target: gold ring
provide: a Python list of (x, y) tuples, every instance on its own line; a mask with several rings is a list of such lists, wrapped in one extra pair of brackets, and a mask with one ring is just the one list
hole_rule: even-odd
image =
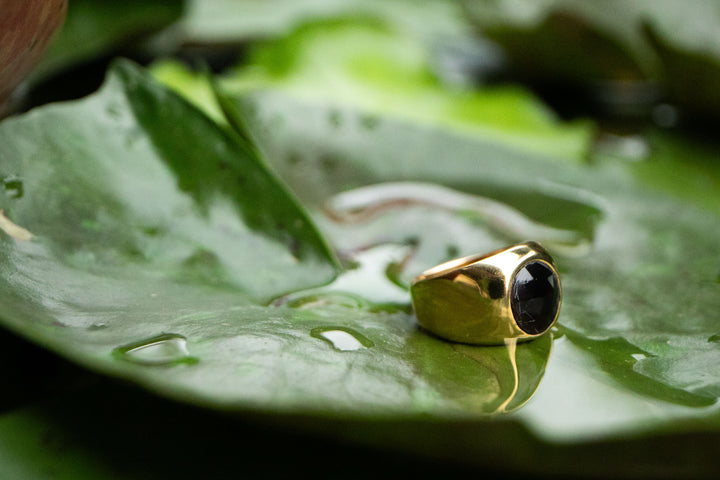
[(423, 327), (437, 336), (450, 340), (469, 344), (500, 345), (515, 341), (525, 341), (538, 337), (550, 329), (558, 319), (562, 295), (558, 273), (551, 255), (537, 242), (526, 242), (486, 254), (473, 255), (452, 260), (427, 270), (413, 280), (411, 287), (412, 302), (418, 322)]

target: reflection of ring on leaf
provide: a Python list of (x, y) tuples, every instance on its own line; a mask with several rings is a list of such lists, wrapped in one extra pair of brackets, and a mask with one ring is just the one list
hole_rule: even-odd
[[(443, 342), (431, 336), (418, 332), (408, 340), (408, 351), (413, 357), (413, 362), (419, 372), (439, 393), (452, 392), (459, 408), (472, 410), (479, 413), (494, 414), (511, 412), (523, 406), (535, 393), (543, 377), (551, 353), (553, 340), (551, 334), (544, 335), (535, 341), (516, 345), (485, 347)], [(453, 368), (447, 368), (448, 359), (452, 359)]]
[(551, 328), (557, 320), (561, 299), (561, 288), (557, 271), (552, 258), (544, 248), (535, 242), (527, 242), (487, 254), (464, 257), (444, 263), (426, 271), (415, 279), (411, 287), (412, 301), (419, 324), (431, 332), (445, 339), (471, 344), (500, 345), (513, 341), (523, 341), (538, 337)]

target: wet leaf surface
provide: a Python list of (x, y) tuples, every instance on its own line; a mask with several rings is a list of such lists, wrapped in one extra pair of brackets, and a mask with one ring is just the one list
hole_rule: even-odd
[[(373, 211), (361, 221), (339, 223), (319, 213), (317, 219), (334, 244), (350, 251), (378, 239), (401, 243), (411, 237), (418, 246), (415, 255), (405, 262), (404, 283), (424, 269), (447, 259), (449, 250), (460, 255), (491, 249), (496, 245), (524, 240), (523, 234), (493, 222), (493, 216), (468, 217), (467, 208), (447, 209), (439, 192), (423, 183), (413, 183), (427, 190), (425, 200), (409, 207), (395, 200), (384, 211), (375, 207), (383, 182), (425, 182), (433, 179), (466, 194), (504, 202), (537, 225), (567, 216), (577, 218), (576, 223), (563, 225), (566, 230), (590, 230), (590, 237), (578, 234), (571, 243), (539, 237), (558, 256), (566, 297), (560, 323), (593, 340), (623, 339), (648, 354), (633, 368), (658, 384), (657, 397), (672, 401), (661, 393), (668, 386), (694, 394), (698, 403), (714, 404), (718, 378), (711, 372), (719, 351), (707, 339), (717, 330), (717, 318), (706, 313), (716, 311), (718, 299), (713, 254), (718, 225), (716, 215), (642, 188), (626, 171), (611, 167), (569, 167), (494, 146), (496, 150), (450, 135), (427, 136), (424, 130), (386, 120), (371, 130), (358, 126), (359, 118), (349, 119), (346, 127), (328, 136), (328, 109), (292, 101), (281, 93), (261, 93), (239, 104), (257, 116), (247, 124), (258, 126), (257, 138), (280, 173), (307, 203), (322, 207), (324, 201), (361, 184), (376, 185), (361, 192), (353, 210), (356, 215), (364, 206)], [(654, 366), (673, 350), (673, 377)], [(534, 210), (539, 197), (554, 207), (552, 213)], [(600, 358), (613, 350), (580, 345)], [(288, 163), (288, 148), (303, 161)], [(323, 159), (331, 155), (338, 166), (329, 169)], [(318, 185), (329, 186), (324, 199)], [(537, 230), (548, 235), (554, 230)], [(693, 298), (691, 305), (682, 299)], [(488, 209), (499, 208), (493, 202)]]
[[(403, 267), (393, 274), (396, 281), (406, 286), (411, 278), (425, 268), (457, 256), (495, 248), (499, 244), (521, 241), (530, 235), (548, 245), (558, 257), (567, 295), (561, 321), (570, 342), (597, 359), (597, 366), (629, 390), (675, 404), (700, 407), (716, 404), (717, 377), (713, 373), (719, 350), (708, 339), (717, 328), (717, 318), (704, 313), (715, 311), (718, 301), (712, 252), (717, 232), (712, 179), (715, 151), (681, 142), (683, 152), (696, 152), (681, 172), (671, 158), (678, 141), (659, 134), (651, 138), (649, 158), (633, 162), (596, 162), (596, 166), (566, 166), (506, 145), (503, 139), (477, 135), (473, 141), (436, 131), (430, 137), (425, 129), (382, 116), (371, 127), (362, 122), (367, 113), (359, 112), (338, 97), (331, 105), (319, 105), (301, 93), (285, 87), (283, 75), (266, 90), (224, 101), (230, 117), (243, 117), (276, 169), (306, 204), (315, 206), (317, 221), (341, 251), (351, 251), (382, 241), (408, 245), (415, 251), (395, 261)], [(589, 424), (602, 417), (595, 406), (574, 411)], [(624, 430), (635, 413), (617, 422), (605, 423), (600, 430)], [(663, 173), (674, 167), (673, 182)], [(562, 436), (570, 433), (559, 426), (554, 432)], [(634, 419), (643, 424), (648, 418), (641, 414)], [(694, 298), (690, 306), (681, 299)], [(575, 426), (585, 422), (575, 417)]]
[[(285, 305), (286, 293), (313, 292), (336, 277), (336, 260), (304, 212), (256, 156), (253, 147), (221, 128), (127, 62), (117, 64), (102, 91), (84, 101), (48, 107), (3, 124), (0, 134), (10, 148), (2, 152), (2, 168), (24, 182), (23, 195), (3, 199), (3, 206), (15, 223), (34, 232), (31, 240), (3, 235), (3, 321), (8, 327), (97, 370), (125, 376), (176, 398), (221, 408), (308, 412), (321, 415), (377, 416), (430, 414), (475, 417), (494, 412), (503, 402), (521, 401), (516, 392), (529, 396), (537, 385), (549, 354), (549, 340), (521, 346), (511, 356), (504, 348), (487, 351), (498, 360), (478, 370), (477, 362), (451, 345), (420, 332), (406, 311), (407, 292), (388, 281), (383, 292), (384, 259), (354, 255), (360, 265), (331, 284), (349, 284), (349, 293), (367, 297), (368, 304), (378, 301), (363, 284), (384, 296), (396, 292), (385, 307), (351, 308), (322, 299)], [(432, 355), (477, 374), (442, 383), (445, 395), (433, 384), (444, 375), (438, 365), (425, 370), (416, 361)], [(317, 338), (319, 331), (355, 332), (362, 349), (332, 348), (332, 338)], [(481, 397), (451, 394), (453, 386), (478, 393)]]

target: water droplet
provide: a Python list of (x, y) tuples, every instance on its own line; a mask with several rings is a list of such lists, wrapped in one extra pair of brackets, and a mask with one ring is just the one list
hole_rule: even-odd
[(290, 297), (287, 302), (287, 306), (291, 308), (296, 308), (305, 309), (323, 306), (334, 305), (350, 308), (357, 309), (369, 307), (371, 304), (362, 297), (350, 293), (342, 292), (323, 292), (325, 293), (312, 294), (294, 298)]
[(187, 348), (186, 338), (180, 335), (171, 333), (169, 334), (163, 334), (116, 348), (113, 352), (114, 356), (123, 360), (143, 365), (154, 366), (171, 365), (183, 363), (188, 364), (194, 364), (198, 362), (198, 358), (190, 356), (189, 352)]
[(354, 265), (358, 268), (348, 269), (330, 284), (322, 287), (304, 290), (285, 295), (272, 301), (273, 306), (287, 306), (292, 308), (311, 309), (316, 307), (331, 306), (354, 309), (366, 309), (370, 311), (392, 313), (407, 310), (410, 306), (409, 294), (405, 284), (401, 287), (392, 282), (387, 276), (387, 266), (392, 263), (402, 264), (414, 251), (413, 247), (403, 244), (378, 244), (372, 247), (364, 247), (352, 253)]
[(375, 313), (396, 313), (401, 311), (407, 313), (411, 313), (411, 305), (404, 303), (382, 302), (371, 302), (362, 296), (342, 291), (329, 291), (314, 293), (308, 293), (307, 291), (286, 295), (276, 299), (271, 302), (274, 307), (286, 306), (290, 308), (305, 309), (312, 309), (322, 307), (336, 307), (352, 309), (363, 309)]
[(640, 353), (635, 353), (637, 354), (631, 354), (632, 357), (637, 361), (639, 361), (647, 358), (648, 357), (644, 354)]
[(2, 179), (2, 183), (4, 190), (5, 194), (10, 198), (16, 199), (23, 197), (23, 184), (22, 180), (18, 177), (13, 176), (9, 176)]
[(368, 338), (356, 331), (345, 327), (319, 327), (312, 329), (310, 333), (312, 337), (322, 340), (328, 343), (337, 350), (342, 351), (355, 351), (367, 348), (373, 347), (374, 343)]

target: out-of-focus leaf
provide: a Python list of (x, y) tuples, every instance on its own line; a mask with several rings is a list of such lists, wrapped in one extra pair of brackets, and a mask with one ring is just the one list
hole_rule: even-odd
[[(283, 90), (296, 97), (338, 106), (338, 117), (342, 108), (356, 108), (366, 113), (365, 122), (370, 126), (379, 116), (407, 119), (422, 125), (437, 126), (462, 134), (562, 159), (581, 161), (588, 151), (592, 130), (587, 123), (561, 124), (551, 111), (520, 87), (500, 87), (477, 90), (466, 87), (452, 87), (444, 84), (433, 72), (427, 47), (421, 42), (374, 23), (338, 21), (310, 24), (283, 39), (270, 42), (254, 50), (251, 59), (223, 77), (220, 82), (227, 91), (237, 94), (257, 88), (274, 88)], [(162, 81), (179, 90), (213, 115), (217, 108), (213, 101), (207, 98), (207, 87), (180, 65), (163, 62), (155, 67), (156, 74)]]
[[(415, 456), (402, 455), (397, 452), (338, 442), (319, 429), (317, 434), (309, 434), (267, 418), (256, 418), (251, 421), (170, 402), (130, 387), (116, 384), (76, 371), (87, 378), (84, 384), (64, 393), (0, 415), (0, 477), (10, 479), (100, 480), (109, 478), (121, 480), (194, 479), (223, 479), (235, 473), (241, 463), (244, 474), (252, 477), (277, 478), (318, 472), (318, 452), (323, 452), (322, 469), (340, 471), (354, 465), (347, 478), (386, 477), (377, 473), (376, 465), (418, 476), (430, 474), (445, 475), (467, 475), (472, 472), (453, 463)], [(267, 451), (282, 452), (283, 462), (268, 462)], [(42, 354), (38, 348), (28, 348), (27, 356)], [(286, 423), (293, 424), (293, 419), (284, 419)], [(15, 369), (8, 366), (2, 373)], [(328, 421), (324, 428), (334, 425)]]
[(135, 44), (139, 38), (155, 33), (178, 19), (182, 15), (184, 0), (165, 0), (161, 2), (142, 0), (131, 0), (120, 2), (109, 0), (71, 0), (69, 4), (65, 24), (41, 63), (36, 69), (33, 75), (38, 79), (78, 63), (88, 61), (100, 56), (118, 52), (124, 45)]
[(195, 72), (184, 64), (178, 61), (168, 60), (164, 60), (155, 63), (152, 68), (152, 73), (155, 78), (168, 87), (182, 95), (219, 124), (227, 124), (226, 118), (216, 100), (214, 93), (207, 75)]
[(470, 30), (462, 15), (462, 11), (456, 2), (441, 0), (245, 0), (241, 2), (233, 0), (189, 0), (182, 24), (187, 41), (205, 43), (225, 43), (245, 41), (249, 39), (274, 37), (286, 35), (306, 22), (342, 18), (371, 18), (386, 22), (425, 39), (441, 40), (466, 35)]
[(603, 88), (601, 82), (611, 80), (620, 82), (616, 87), (620, 89), (627, 80), (654, 80), (667, 90), (670, 100), (696, 112), (717, 115), (720, 111), (715, 79), (720, 76), (720, 3), (715, 0), (696, 0), (688, 3), (671, 0), (660, 0), (651, 2), (618, 0), (579, 2), (564, 0), (527, 1), (523, 0), (467, 0), (463, 3), (469, 16), (483, 34), (498, 42), (503, 48), (513, 68), (527, 78), (549, 82), (573, 82)]
[(670, 98), (693, 113), (715, 117), (720, 116), (720, 93), (716, 87), (720, 82), (720, 16), (720, 3), (715, 2), (716, 8), (715, 15), (710, 15), (700, 22), (690, 22), (673, 26), (686, 33), (688, 28), (698, 29), (694, 37), (697, 41), (690, 45), (675, 42), (672, 34), (662, 30), (658, 31), (648, 28), (648, 34), (654, 46), (663, 68), (663, 78)]
[(469, 16), (477, 25), (481, 32), (502, 45), (513, 66), (527, 76), (555, 81), (560, 80), (573, 80), (578, 81), (644, 78), (656, 69), (651, 51), (643, 40), (640, 21), (644, 12), (653, 11), (652, 6), (643, 7), (641, 2), (623, 2), (619, 1), (601, 2), (574, 2), (562, 0), (547, 0), (539, 2), (467, 0), (464, 5)]
[(395, 26), (429, 44), (464, 43), (471, 38), (471, 30), (458, 4), (442, 0), (396, 0), (388, 2), (383, 0), (177, 0), (159, 2), (151, 0), (133, 0), (121, 3), (107, 0), (73, 0), (70, 5), (66, 25), (41, 64), (36, 70), (33, 78), (37, 80), (100, 56), (120, 52), (127, 52), (138, 46), (138, 40), (150, 40), (144, 47), (159, 48), (166, 52), (189, 47), (216, 45), (243, 45), (252, 40), (285, 35), (304, 23), (318, 20), (355, 17), (375, 19)]

